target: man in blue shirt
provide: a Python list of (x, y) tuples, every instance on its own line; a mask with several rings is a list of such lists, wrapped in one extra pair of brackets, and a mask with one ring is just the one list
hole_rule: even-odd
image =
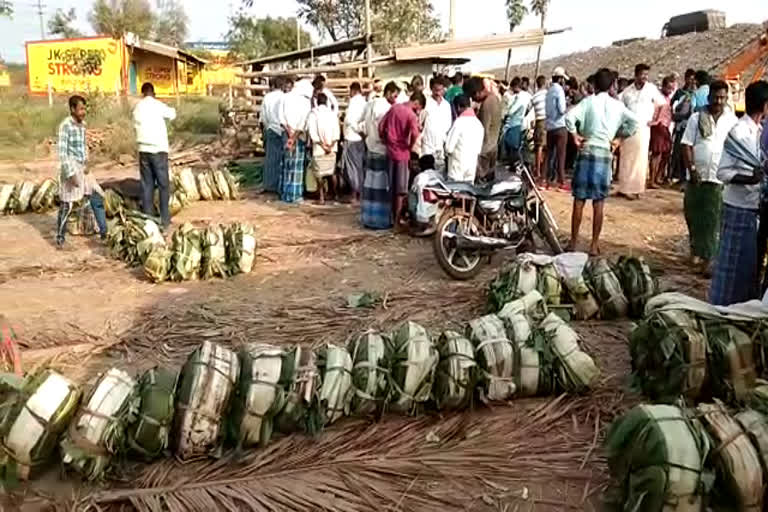
[(565, 124), (565, 116), (567, 107), (564, 86), (568, 78), (563, 68), (558, 66), (553, 70), (552, 83), (547, 93), (545, 102), (546, 108), (547, 146), (549, 152), (549, 171), (546, 176), (546, 188), (549, 188), (550, 181), (555, 172), (561, 190), (567, 191), (569, 187), (565, 184), (565, 170), (568, 135)]
[(708, 73), (704, 70), (700, 70), (695, 73), (695, 82), (697, 88), (692, 97), (691, 102), (691, 108), (694, 113), (702, 110), (709, 105), (709, 94), (710, 86), (709, 86), (711, 79)]
[(609, 194), (612, 175), (613, 145), (615, 139), (631, 136), (637, 129), (637, 118), (622, 102), (609, 96), (614, 83), (613, 73), (608, 68), (602, 68), (595, 76), (596, 94), (583, 99), (577, 106), (571, 109), (565, 118), (566, 129), (573, 134), (579, 153), (574, 167), (573, 182), (573, 206), (571, 239), (567, 250), (572, 251), (576, 249), (585, 201), (593, 201), (593, 230), (589, 253), (593, 256), (600, 254), (599, 241), (602, 228), (604, 203)]

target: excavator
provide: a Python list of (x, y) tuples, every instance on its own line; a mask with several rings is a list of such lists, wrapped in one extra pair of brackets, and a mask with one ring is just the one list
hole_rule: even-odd
[[(733, 54), (725, 61), (722, 74), (730, 89), (732, 102), (736, 113), (740, 115), (745, 112), (745, 85), (762, 79), (768, 65), (768, 20), (763, 23), (763, 32), (751, 40)], [(745, 82), (745, 74), (753, 67), (755, 68), (749, 81)]]

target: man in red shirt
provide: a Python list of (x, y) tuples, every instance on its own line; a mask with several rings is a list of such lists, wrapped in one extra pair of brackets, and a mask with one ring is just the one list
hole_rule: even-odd
[(394, 224), (397, 230), (402, 229), (409, 184), (409, 162), (412, 148), (420, 134), (418, 114), (425, 108), (426, 98), (422, 92), (417, 91), (411, 97), (409, 103), (395, 104), (382, 119), (379, 125), (379, 132), (380, 138), (387, 148), (387, 155), (389, 160), (390, 182), (390, 188), (393, 192), (393, 206)]

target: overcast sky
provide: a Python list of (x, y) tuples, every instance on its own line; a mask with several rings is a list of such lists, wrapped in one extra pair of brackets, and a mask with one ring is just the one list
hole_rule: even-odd
[[(603, 0), (552, 0), (546, 28), (553, 29), (572, 27), (568, 33), (548, 37), (542, 53), (545, 58), (598, 46), (608, 45), (614, 40), (641, 36), (658, 38), (663, 24), (673, 15), (706, 8), (718, 9), (726, 12), (728, 24), (739, 23), (759, 23), (768, 18), (768, 0), (645, 0), (641, 2), (626, 2)], [(505, 18), (505, 0), (457, 0), (457, 34), (459, 38), (506, 32), (508, 28)], [(39, 19), (31, 0), (12, 0), (17, 11), (12, 21), (0, 19), (0, 53), (8, 62), (25, 62), (24, 41), (40, 39)], [(233, 4), (208, 0), (182, 0), (190, 19), (190, 40), (221, 40), (227, 29), (227, 17)], [(297, 6), (293, 0), (256, 0), (252, 13), (257, 16), (292, 16)], [(91, 32), (85, 19), (93, 0), (43, 0), (46, 16), (60, 8), (76, 7), (81, 29)], [(473, 59), (469, 67), (476, 71), (504, 64), (505, 51), (468, 56)], [(447, 32), (449, 0), (432, 0)], [(513, 58), (516, 63), (535, 59), (535, 50), (520, 49), (514, 52)], [(538, 26), (538, 18), (528, 16), (521, 28), (534, 28)]]

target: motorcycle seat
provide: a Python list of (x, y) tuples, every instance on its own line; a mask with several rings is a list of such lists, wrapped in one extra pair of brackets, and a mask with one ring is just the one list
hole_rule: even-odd
[(471, 183), (463, 182), (446, 182), (444, 186), (455, 192), (470, 194), (482, 199), (492, 198), (502, 196), (513, 195), (522, 191), (522, 182), (519, 180), (503, 180), (505, 181), (475, 185)]

